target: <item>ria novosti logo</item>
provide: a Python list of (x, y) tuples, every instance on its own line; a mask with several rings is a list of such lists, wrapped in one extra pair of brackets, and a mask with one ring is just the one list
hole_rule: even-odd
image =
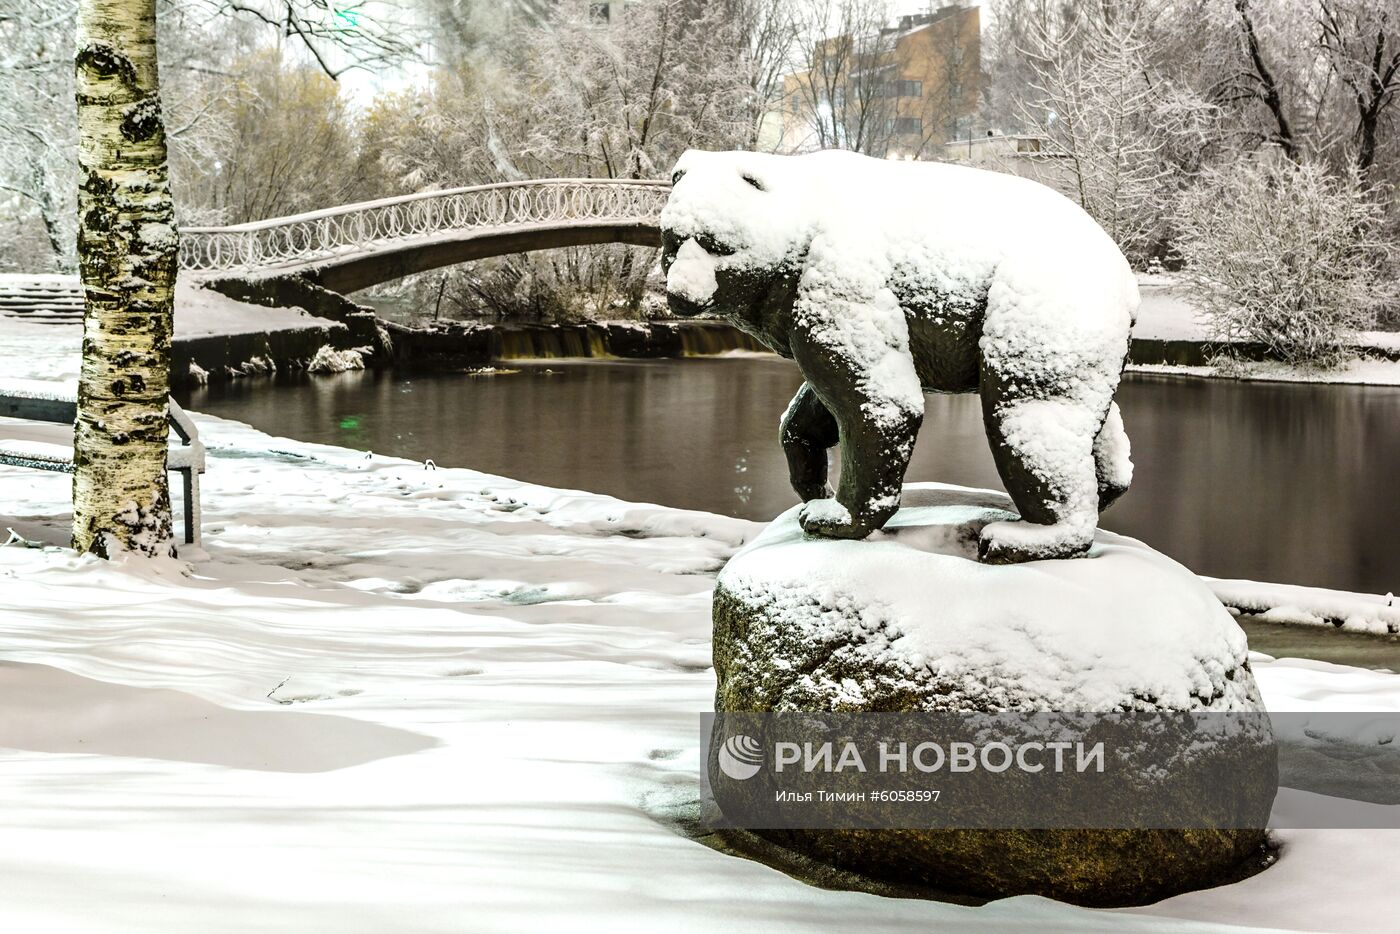
[(749, 779), (756, 775), (762, 766), (764, 759), (763, 751), (760, 744), (756, 739), (744, 734), (734, 734), (725, 741), (718, 754), (718, 761), (721, 771), (729, 778), (740, 781)]

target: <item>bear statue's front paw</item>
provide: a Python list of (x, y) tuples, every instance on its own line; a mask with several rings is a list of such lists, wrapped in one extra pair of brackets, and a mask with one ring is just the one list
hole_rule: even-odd
[(1022, 520), (993, 522), (982, 528), (979, 538), (979, 558), (985, 564), (1011, 564), (1039, 560), (1079, 557), (1086, 555), (1093, 543), (1093, 527), (1069, 523), (1043, 525)]
[(827, 483), (813, 484), (801, 484), (793, 482), (792, 487), (803, 503), (826, 499), (832, 499), (834, 495), (832, 488)]
[(834, 498), (821, 498), (808, 501), (802, 508), (799, 514), (799, 523), (807, 534), (829, 538), (856, 539), (864, 538), (879, 527), (879, 523), (875, 523), (853, 519), (849, 510)]

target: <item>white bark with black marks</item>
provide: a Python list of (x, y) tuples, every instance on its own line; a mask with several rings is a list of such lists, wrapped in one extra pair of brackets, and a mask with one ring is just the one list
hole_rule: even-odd
[(166, 469), (169, 368), (177, 245), (158, 90), (155, 0), (81, 0), (76, 61), (80, 176), (78, 253), (85, 298), (83, 353), (75, 434), (74, 548), (109, 557), (120, 549), (156, 556), (171, 553), (170, 497)]

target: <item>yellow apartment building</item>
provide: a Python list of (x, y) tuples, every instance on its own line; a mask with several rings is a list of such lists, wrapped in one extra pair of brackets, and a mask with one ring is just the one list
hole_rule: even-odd
[(941, 158), (944, 142), (970, 134), (980, 95), (980, 10), (975, 6), (953, 3), (933, 12), (901, 17), (898, 22), (869, 35), (829, 37), (816, 44), (807, 71), (785, 77), (781, 149), (799, 151), (823, 148), (849, 148), (880, 157), (921, 159)]

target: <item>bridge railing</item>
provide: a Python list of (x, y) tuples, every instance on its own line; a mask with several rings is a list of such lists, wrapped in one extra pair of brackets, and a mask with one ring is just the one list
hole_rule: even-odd
[(655, 222), (671, 188), (666, 181), (599, 179), (545, 179), (442, 190), (349, 205), (287, 217), (224, 227), (181, 227), (180, 267), (194, 271), (277, 268), (358, 252), (377, 242), (425, 237), (448, 232), (616, 221), (620, 223)]

